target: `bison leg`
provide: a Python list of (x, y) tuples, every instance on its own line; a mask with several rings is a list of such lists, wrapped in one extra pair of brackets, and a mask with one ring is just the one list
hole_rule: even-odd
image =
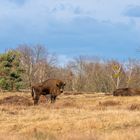
[(56, 96), (54, 96), (54, 103), (56, 100)]
[(34, 105), (37, 105), (40, 97), (40, 95), (36, 95), (34, 99)]
[(52, 95), (51, 96), (51, 103), (54, 103), (56, 99), (56, 96)]
[(47, 102), (51, 99), (51, 95), (49, 94), (45, 95), (46, 98), (46, 102)]

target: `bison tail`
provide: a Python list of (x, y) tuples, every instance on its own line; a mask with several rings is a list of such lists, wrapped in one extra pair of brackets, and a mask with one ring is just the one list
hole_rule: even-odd
[(33, 99), (34, 99), (35, 93), (33, 86), (32, 88), (31, 91), (32, 89), (31, 94)]

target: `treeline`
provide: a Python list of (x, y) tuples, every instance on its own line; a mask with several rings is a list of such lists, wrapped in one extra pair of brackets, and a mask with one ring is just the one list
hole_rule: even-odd
[(121, 62), (114, 60), (103, 61), (94, 57), (80, 56), (68, 62), (65, 66), (61, 67), (58, 64), (58, 60), (56, 55), (48, 52), (44, 46), (40, 45), (31, 46), (27, 45), (20, 45), (19, 47), (13, 50), (10, 50), (4, 53), (0, 54), (0, 86), (1, 90), (8, 90), (13, 91), (23, 89), (29, 89), (32, 84), (41, 82), (49, 78), (58, 78), (63, 80), (67, 82), (66, 90), (75, 91), (98, 92), (110, 92), (117, 88), (126, 87), (140, 88), (140, 60), (131, 60), (131, 59), (126, 62)]

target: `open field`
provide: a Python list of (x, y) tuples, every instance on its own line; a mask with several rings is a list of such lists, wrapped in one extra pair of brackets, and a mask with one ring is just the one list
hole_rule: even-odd
[(93, 94), (63, 95), (59, 96), (55, 104), (46, 103), (45, 99), (42, 97), (39, 106), (32, 106), (33, 102), (31, 98), (30, 93), (1, 93), (0, 96), (0, 140), (61, 140), (109, 140), (140, 140), (140, 96), (128, 97), (120, 97), (106, 96), (103, 94)]

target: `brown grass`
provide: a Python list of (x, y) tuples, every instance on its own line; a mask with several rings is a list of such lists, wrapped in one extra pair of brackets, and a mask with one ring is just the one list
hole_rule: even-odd
[(21, 105), (22, 105), (25, 106), (23, 105), (27, 106), (31, 106), (32, 104), (32, 103), (27, 97), (17, 96), (19, 95), (15, 95), (13, 96), (9, 96), (4, 98), (0, 100), (0, 105), (18, 105), (16, 106)]
[(103, 94), (87, 94), (67, 95), (63, 95), (59, 96), (55, 104), (47, 103), (43, 96), (38, 106), (33, 106), (33, 102), (30, 93), (1, 93), (0, 98), (0, 140), (48, 140), (86, 140), (125, 140), (139, 140), (140, 136), (140, 97), (120, 97), (106, 96)]

